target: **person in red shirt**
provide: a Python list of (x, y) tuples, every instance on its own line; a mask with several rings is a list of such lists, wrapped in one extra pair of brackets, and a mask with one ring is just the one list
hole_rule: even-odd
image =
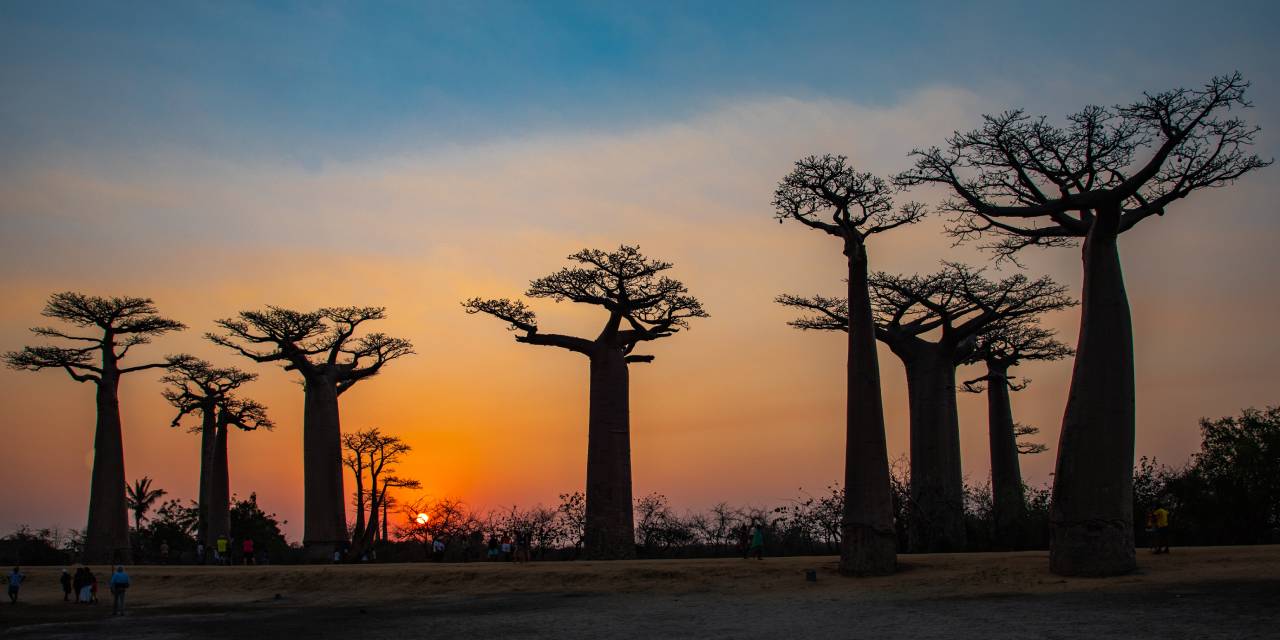
[(252, 538), (247, 538), (243, 541), (242, 546), (244, 564), (248, 565), (254, 563), (254, 544)]

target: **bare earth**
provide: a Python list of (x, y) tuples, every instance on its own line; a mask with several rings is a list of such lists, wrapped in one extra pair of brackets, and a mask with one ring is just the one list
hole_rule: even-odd
[[(1175, 549), (1172, 555), (1152, 556), (1140, 551), (1140, 571), (1128, 576), (1103, 579), (1060, 578), (1047, 573), (1047, 552), (899, 556), (899, 574), (887, 578), (853, 579), (836, 574), (834, 557), (771, 558), (761, 561), (735, 559), (509, 564), (421, 564), (318, 566), (207, 567), (133, 567), (127, 617), (111, 617), (109, 595), (97, 606), (62, 604), (57, 568), (29, 568), (18, 606), (0, 603), (0, 636), (11, 638), (127, 637), (132, 638), (308, 638), (496, 638), (843, 638), (1280, 638), (1280, 546)], [(817, 569), (817, 583), (804, 581), (805, 569)]]

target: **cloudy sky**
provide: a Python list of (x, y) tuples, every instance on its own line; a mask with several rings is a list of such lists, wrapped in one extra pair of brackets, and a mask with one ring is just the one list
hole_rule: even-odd
[[(461, 497), (479, 508), (544, 502), (582, 486), (585, 465), (587, 368), (580, 356), (515, 344), (498, 321), (463, 314), (457, 302), (470, 296), (517, 296), (530, 279), (554, 271), (576, 249), (629, 243), (670, 262), (713, 316), (652, 348), (656, 362), (633, 368), (633, 466), (637, 494), (660, 491), (683, 509), (719, 502), (771, 505), (841, 478), (844, 342), (836, 335), (798, 334), (771, 300), (777, 293), (839, 293), (842, 265), (839, 242), (796, 225), (777, 225), (769, 205), (772, 189), (797, 158), (813, 153), (844, 153), (861, 168), (886, 175), (907, 168), (906, 152), (977, 124), (982, 114), (1019, 106), (1057, 119), (1088, 104), (1115, 104), (1238, 70), (1254, 83), (1249, 119), (1263, 127), (1256, 152), (1272, 158), (1280, 147), (1280, 15), (1271, 3), (1133, 3), (894, 3), (893, 9), (811, 2), (580, 3), (0, 3), (0, 350), (27, 345), (45, 299), (54, 291), (147, 296), (193, 329), (159, 341), (134, 362), (183, 350), (262, 374), (245, 392), (269, 405), (279, 428), (271, 433), (232, 434), (232, 487), (288, 519), (292, 539), (301, 525), (301, 389), (287, 372), (245, 361), (200, 340), (215, 319), (269, 304), (305, 309), (350, 304), (388, 306), (384, 331), (413, 340), (419, 352), (342, 396), (344, 429), (380, 426), (416, 447), (403, 473), (423, 481), (426, 494)], [(1271, 167), (1229, 188), (1193, 196), (1123, 237), (1122, 250), (1137, 332), (1138, 452), (1178, 465), (1198, 446), (1197, 419), (1280, 402), (1277, 284), (1280, 188)], [(58, 373), (0, 371), (0, 530), (21, 523), (83, 527), (92, 443), (93, 390)], [(127, 475), (150, 475), (177, 497), (195, 497), (198, 437), (173, 428), (155, 375), (141, 372), (122, 384)], [(894, 272), (932, 272), (942, 258), (986, 264), (990, 256), (950, 244), (938, 218), (874, 240), (873, 266)], [(1070, 363), (1024, 366), (1034, 385), (1014, 397), (1015, 414), (1056, 446)], [(905, 382), (894, 356), (881, 351), (891, 456), (907, 450)], [(988, 470), (983, 399), (961, 397), (965, 474), (982, 481)], [(1028, 273), (1051, 275), (1079, 292), (1079, 253), (1060, 248), (1026, 255)], [(547, 301), (534, 304), (548, 330), (591, 334), (602, 320), (589, 311)], [(1052, 470), (1053, 452), (1022, 460), (1029, 483), (1044, 483)], [(1074, 344), (1076, 310), (1047, 319)]]

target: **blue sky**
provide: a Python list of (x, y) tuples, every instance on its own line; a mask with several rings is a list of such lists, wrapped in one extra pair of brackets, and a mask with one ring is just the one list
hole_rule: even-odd
[(0, 4), (0, 139), (6, 162), (45, 154), (197, 145), (219, 155), (262, 154), (305, 162), (560, 130), (615, 130), (680, 118), (725, 102), (756, 96), (831, 97), (866, 104), (886, 104), (924, 86), (957, 86), (1053, 112), (1064, 98), (1071, 109), (1085, 101), (1109, 101), (1132, 96), (1134, 86), (1163, 89), (1239, 68), (1256, 83), (1255, 97), (1277, 96), (1273, 43), (1280, 34), (1277, 4), (1240, 1), (1209, 12), (1196, 2), (1121, 3), (952, 2), (715, 2), (197, 3), (54, 2)]

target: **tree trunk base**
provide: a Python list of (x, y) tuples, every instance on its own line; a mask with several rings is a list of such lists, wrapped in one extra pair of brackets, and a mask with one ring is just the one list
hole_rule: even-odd
[(839, 570), (843, 575), (858, 576), (879, 576), (893, 574), (896, 569), (896, 535), (892, 532), (878, 532), (871, 527), (859, 526), (850, 526), (843, 529)]
[(1102, 577), (1128, 574), (1136, 569), (1136, 562), (1132, 522), (1098, 521), (1074, 524), (1055, 524), (1051, 527), (1050, 568), (1054, 574), (1066, 576)]

